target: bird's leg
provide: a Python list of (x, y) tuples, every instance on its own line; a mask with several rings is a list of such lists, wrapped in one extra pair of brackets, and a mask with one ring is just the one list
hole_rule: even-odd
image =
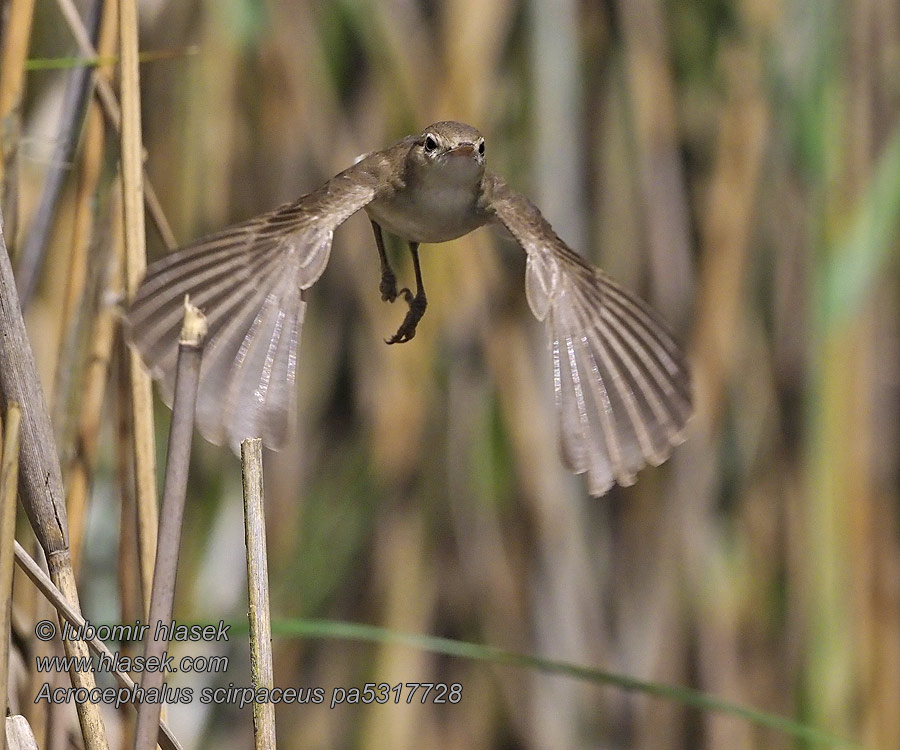
[(380, 259), (381, 265), (381, 275), (380, 290), (383, 301), (394, 302), (398, 294), (396, 278), (388, 260), (384, 245), (383, 237), (381, 227), (373, 220), (371, 222)]
[(423, 316), (427, 305), (427, 301), (423, 284), (418, 254), (418, 243), (408, 242), (413, 261), (416, 283), (416, 292), (414, 296), (408, 288), (399, 289), (398, 294), (403, 296), (409, 306), (405, 319), (394, 336), (386, 340), (387, 344), (403, 343), (409, 341), (414, 337), (417, 325)]

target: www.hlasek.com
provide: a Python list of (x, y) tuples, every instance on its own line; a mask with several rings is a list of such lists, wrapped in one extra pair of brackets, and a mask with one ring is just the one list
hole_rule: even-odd
[[(86, 671), (117, 673), (167, 672), (223, 673), (228, 669), (228, 656), (183, 656), (176, 663), (175, 657), (164, 651), (160, 657), (128, 656), (116, 652), (90, 657), (35, 656), (38, 673)], [(44, 682), (33, 703), (105, 703), (117, 708), (128, 703), (189, 704), (196, 699), (193, 687), (171, 687), (165, 681), (161, 687), (143, 688), (138, 681), (127, 687), (54, 687)], [(334, 687), (330, 692), (328, 708), (351, 704), (448, 704), (457, 704), (461, 701), (463, 686), (459, 683), (401, 682), (395, 684), (372, 682), (361, 687)], [(227, 687), (203, 687), (196, 696), (202, 704), (234, 704), (240, 708), (255, 703), (325, 704), (328, 693), (321, 686), (274, 688), (238, 686), (230, 682)], [(64, 641), (93, 640), (125, 642), (141, 640), (151, 627), (138, 621), (133, 625), (86, 625), (75, 628), (65, 622), (58, 636)], [(185, 625), (174, 622), (157, 624), (152, 639), (178, 642), (227, 641), (230, 626), (221, 621), (216, 625)], [(38, 640), (49, 641), (57, 636), (57, 625), (49, 620), (41, 620), (34, 629)]]

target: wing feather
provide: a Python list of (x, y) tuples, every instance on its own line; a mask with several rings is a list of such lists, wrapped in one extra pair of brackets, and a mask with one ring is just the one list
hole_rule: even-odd
[(535, 317), (546, 322), (553, 360), (554, 386), (559, 417), (561, 450), (565, 461), (576, 473), (586, 473), (590, 494), (604, 495), (614, 483), (632, 485), (637, 472), (647, 464), (659, 465), (668, 457), (673, 446), (683, 441), (684, 428), (693, 410), (689, 372), (681, 350), (654, 310), (611, 280), (606, 274), (588, 265), (558, 237), (531, 201), (511, 190), (499, 176), (485, 175), (485, 207), (509, 230), (526, 252), (526, 294)]
[(164, 399), (171, 404), (183, 301), (185, 294), (207, 315), (208, 333), (202, 361), (196, 415), (199, 432), (216, 444), (227, 442), (237, 454), (241, 440), (259, 435), (267, 447), (277, 450), (289, 436), (295, 418), (297, 353), (306, 304), (304, 292), (322, 275), (330, 253), (334, 230), (352, 214), (394, 189), (389, 151), (373, 154), (336, 176), (321, 188), (295, 202), (216, 233), (167, 256), (150, 266), (126, 315), (127, 333), (132, 343), (138, 348), (153, 377), (160, 382)]

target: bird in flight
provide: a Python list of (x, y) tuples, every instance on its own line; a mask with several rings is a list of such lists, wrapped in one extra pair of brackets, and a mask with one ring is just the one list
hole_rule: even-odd
[[(199, 240), (150, 265), (126, 316), (128, 333), (170, 404), (173, 396), (178, 343), (185, 293), (208, 317), (208, 336), (202, 359), (196, 418), (200, 432), (216, 445), (228, 442), (237, 453), (242, 439), (259, 436), (270, 449), (277, 449), (289, 437), (296, 410), (297, 352), (309, 287), (321, 276), (329, 257), (334, 230), (353, 214), (364, 209), (371, 222), (381, 263), (380, 293), (384, 301), (405, 300), (409, 310), (388, 345), (411, 341), (427, 304), (418, 256), (420, 244), (447, 242), (494, 221), (504, 225), (526, 253), (526, 295), (531, 310), (548, 328), (563, 461), (577, 474), (586, 474), (589, 493), (603, 496), (613, 484), (630, 485), (643, 465), (662, 463), (680, 441), (692, 408), (690, 378), (684, 356), (655, 311), (581, 258), (560, 239), (532, 202), (485, 168), (485, 140), (469, 125), (450, 121), (436, 123), (382, 151), (370, 153), (314, 191), (293, 202)], [(383, 230), (408, 242), (415, 275), (415, 289), (399, 288), (384, 248)]]

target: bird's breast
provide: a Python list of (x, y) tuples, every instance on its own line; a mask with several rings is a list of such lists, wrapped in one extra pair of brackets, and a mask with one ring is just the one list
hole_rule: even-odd
[(423, 243), (438, 243), (455, 239), (468, 233), (484, 224), (488, 218), (478, 206), (478, 188), (470, 183), (462, 185), (444, 182), (434, 183), (426, 181), (414, 188), (405, 187), (391, 196), (373, 201), (366, 209), (369, 216), (385, 230), (408, 241)]

